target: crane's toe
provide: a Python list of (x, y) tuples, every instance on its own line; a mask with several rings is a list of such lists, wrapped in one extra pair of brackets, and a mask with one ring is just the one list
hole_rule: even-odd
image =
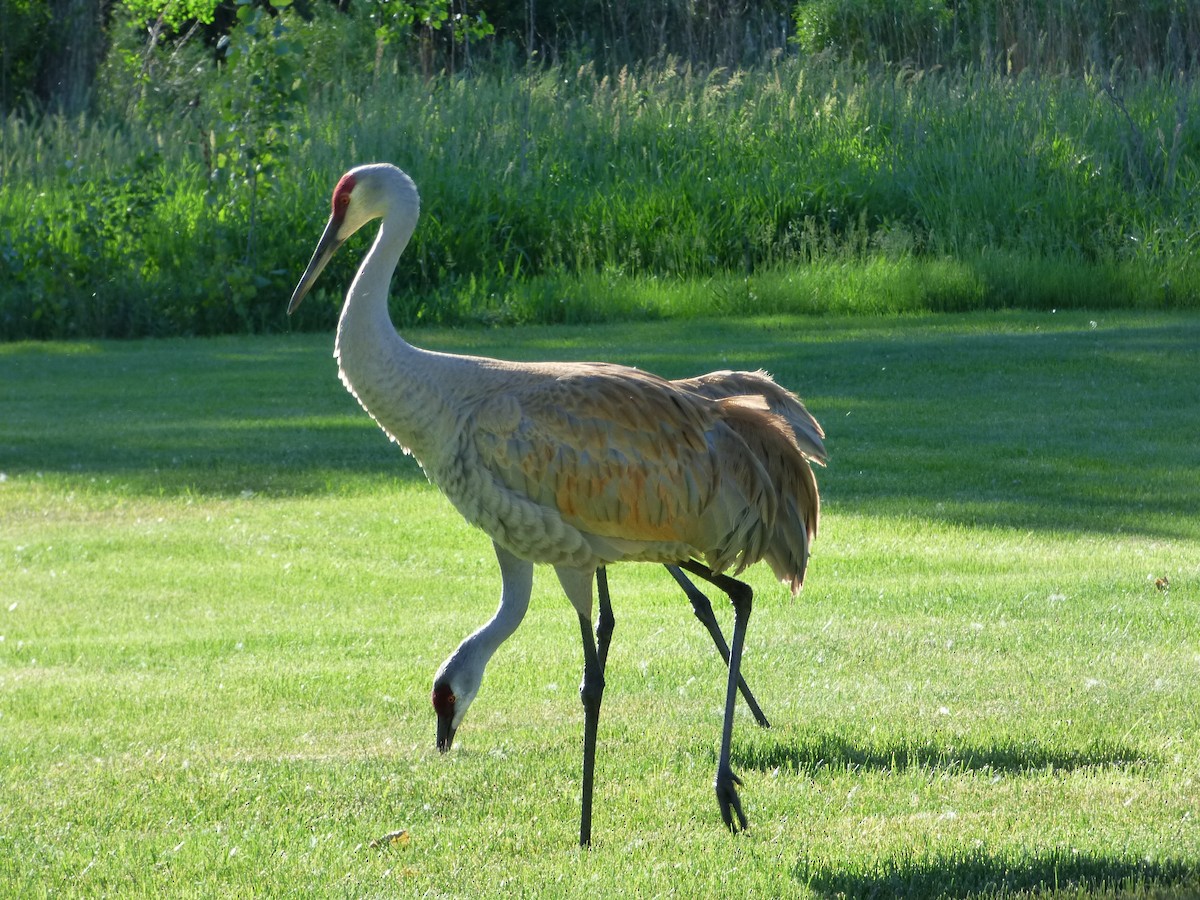
[(735, 833), (748, 827), (748, 821), (743, 811), (737, 789), (742, 783), (740, 778), (729, 769), (723, 769), (718, 771), (714, 786), (723, 822), (729, 830)]

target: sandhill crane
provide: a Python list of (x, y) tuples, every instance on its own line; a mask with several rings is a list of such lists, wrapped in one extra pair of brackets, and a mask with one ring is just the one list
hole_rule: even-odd
[[(714, 785), (722, 818), (733, 831), (747, 826), (730, 761), (734, 701), (752, 595), (749, 587), (732, 576), (764, 557), (795, 593), (805, 568), (810, 532), (803, 523), (815, 520), (816, 479), (792, 431), (761, 397), (728, 396), (715, 400), (634, 368), (600, 363), (522, 363), (426, 351), (403, 341), (389, 320), (387, 298), (390, 279), (419, 219), (419, 197), (413, 180), (391, 164), (374, 164), (350, 169), (335, 186), (330, 219), (287, 307), (293, 313), (341, 243), (370, 221), (381, 218), (380, 228), (348, 291), (338, 323), (335, 350), (341, 380), (390, 438), (412, 455), (460, 513), (492, 538), (502, 575), (501, 615), (518, 623), (529, 600), (534, 562), (552, 565), (580, 623), (585, 664), (580, 692), (585, 714), (580, 843), (590, 845), (596, 734), (610, 631), (592, 635), (593, 586), (598, 568), (619, 560), (673, 563), (717, 586), (731, 598), (735, 614), (720, 752)], [(451, 683), (432, 700), (451, 721), (473, 686)], [(781, 535), (776, 518), (791, 506), (800, 532)], [(499, 628), (463, 643), (476, 646), (495, 640)], [(601, 594), (601, 620), (612, 621), (606, 593)]]

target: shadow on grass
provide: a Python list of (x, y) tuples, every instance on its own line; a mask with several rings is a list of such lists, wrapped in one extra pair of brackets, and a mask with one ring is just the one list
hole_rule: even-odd
[[(1200, 373), (1200, 326), (1193, 317), (1105, 313), (1058, 315), (1028, 313), (914, 318), (741, 319), (567, 328), (531, 328), (419, 333), (413, 338), (431, 348), (517, 359), (601, 359), (634, 364), (673, 378), (722, 367), (771, 369), (781, 383), (802, 393), (825, 425), (832, 462), (817, 474), (831, 512), (910, 517), (1003, 528), (1137, 533), (1171, 538), (1200, 536), (1200, 482), (1194, 478), (1194, 436), (1200, 429), (1200, 407), (1192, 396)], [(52, 472), (75, 484), (96, 481), (147, 494), (298, 494), (367, 489), (383, 480), (425, 480), (416, 465), (384, 437), (338, 382), (328, 334), (273, 337), (0, 347), (0, 467), (10, 476)]]
[(7, 427), (0, 428), (0, 467), (10, 477), (56, 476), (76, 487), (155, 496), (245, 494), (306, 495), (376, 487), (389, 481), (426, 481), (415, 462), (387, 439), (339, 383), (326, 339), (229, 338), (67, 345), (20, 345), (0, 351), (0, 400)]
[(1181, 398), (1179, 377), (1200, 378), (1200, 326), (1180, 320), (1161, 325), (1101, 327), (1085, 317), (997, 317), (995, 330), (949, 330), (935, 322), (802, 347), (803, 358), (768, 346), (760, 361), (788, 384), (813, 393), (813, 410), (825, 426), (832, 464), (818, 475), (832, 510), (867, 515), (910, 516), (967, 525), (1015, 529), (1135, 533), (1172, 538), (1197, 537), (1198, 484), (1186, 459), (1194, 451), (1187, 436), (1200, 427), (1200, 404)]
[(1146, 900), (1179, 900), (1200, 896), (1200, 866), (1196, 862), (1171, 859), (1154, 861), (1111, 855), (1091, 855), (1062, 849), (1033, 854), (995, 855), (979, 850), (959, 854), (926, 856), (880, 862), (865, 871), (846, 871), (801, 860), (794, 869), (795, 879), (823, 898), (953, 898), (1006, 897), (1017, 893), (1033, 896), (1092, 897), (1137, 897)]
[(1081, 749), (1049, 747), (1032, 741), (977, 745), (960, 741), (942, 746), (931, 741), (903, 741), (877, 746), (860, 746), (837, 735), (817, 734), (784, 741), (772, 740), (769, 732), (755, 745), (735, 745), (734, 754), (737, 765), (769, 772), (779, 771), (812, 776), (824, 769), (870, 770), (892, 772), (920, 769), (956, 772), (979, 771), (1010, 774), (1091, 768), (1123, 769), (1154, 764), (1157, 760), (1137, 749), (1114, 742), (1098, 742)]

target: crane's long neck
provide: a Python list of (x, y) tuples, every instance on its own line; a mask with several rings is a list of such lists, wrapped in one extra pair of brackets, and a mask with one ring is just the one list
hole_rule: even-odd
[(338, 325), (335, 349), (341, 380), (386, 432), (405, 449), (424, 461), (425, 450), (441, 445), (442, 430), (449, 426), (452, 417), (440, 395), (438, 378), (432, 358), (439, 356), (414, 347), (402, 339), (390, 321), (387, 302), (391, 278), (415, 225), (415, 215), (399, 215), (385, 214), (373, 245), (363, 261), (348, 292)]
[(468, 704), (473, 697), (488, 663), (496, 651), (521, 623), (528, 609), (532, 586), (533, 564), (518, 558), (498, 545), (494, 545), (502, 576), (502, 591), (499, 606), (492, 619), (464, 639), (438, 670), (434, 684), (463, 675), (470, 695), (465, 699)]

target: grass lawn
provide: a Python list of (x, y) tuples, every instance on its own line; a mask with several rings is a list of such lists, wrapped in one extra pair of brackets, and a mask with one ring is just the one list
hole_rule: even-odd
[[(524, 359), (612, 359), (677, 377), (721, 367), (765, 367), (804, 396), (827, 430), (832, 465), (818, 473), (826, 503), (805, 593), (793, 602), (762, 565), (750, 573), (757, 595), (743, 670), (775, 727), (760, 731), (742, 711), (733, 752), (752, 829), (736, 838), (722, 830), (712, 791), (724, 685), (719, 658), (661, 567), (623, 565), (610, 572), (617, 621), (601, 720), (593, 849), (576, 848), (581, 728), (578, 625), (553, 576), (539, 571), (528, 620), (498, 655), (449, 755), (436, 753), (429, 690), (437, 663), (494, 610), (500, 580), (488, 539), (468, 527), (344, 392), (335, 375), (330, 334), (149, 342), (0, 345), (0, 896), (504, 896), (1197, 897), (1200, 882), (1200, 321), (1186, 314), (1068, 312), (886, 318), (784, 318), (414, 333), (423, 346)], [(372, 843), (403, 828), (407, 839)]]

